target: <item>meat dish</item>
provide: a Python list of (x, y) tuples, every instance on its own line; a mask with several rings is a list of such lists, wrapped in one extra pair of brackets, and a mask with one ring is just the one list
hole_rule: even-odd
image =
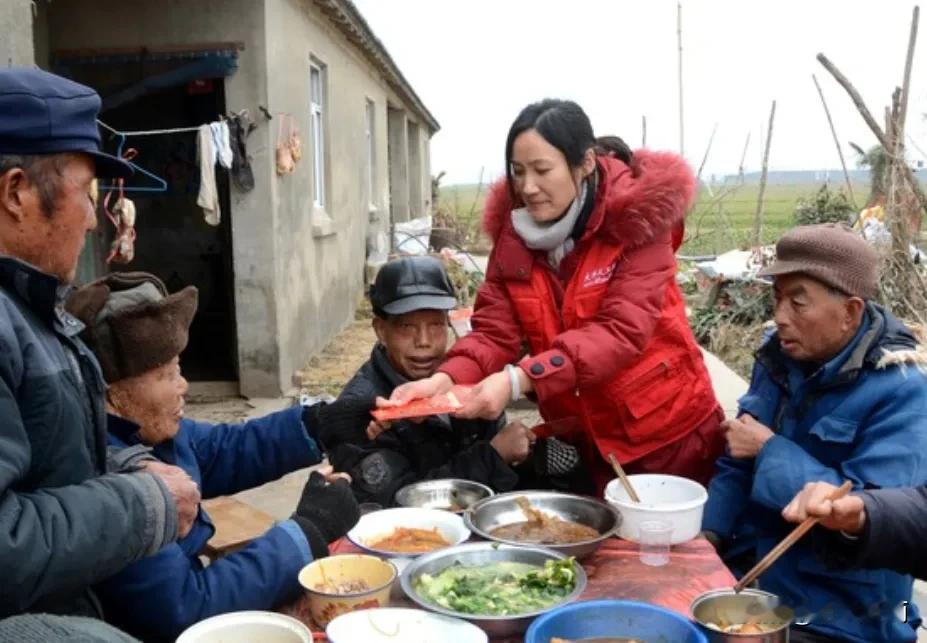
[(565, 520), (534, 508), (524, 496), (519, 496), (515, 501), (529, 520), (499, 526), (490, 532), (493, 537), (501, 539), (528, 543), (549, 544), (567, 544), (580, 542), (597, 538), (600, 534), (596, 529), (579, 523)]

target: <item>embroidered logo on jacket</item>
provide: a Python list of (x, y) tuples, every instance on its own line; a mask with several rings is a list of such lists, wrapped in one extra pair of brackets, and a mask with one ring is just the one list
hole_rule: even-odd
[(614, 272), (616, 264), (614, 263), (609, 266), (588, 271), (584, 276), (582, 286), (583, 288), (587, 288), (607, 283), (611, 278)]

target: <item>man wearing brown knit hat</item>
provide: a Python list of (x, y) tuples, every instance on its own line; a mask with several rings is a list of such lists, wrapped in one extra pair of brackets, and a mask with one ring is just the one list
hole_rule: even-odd
[[(927, 484), (927, 379), (921, 371), (925, 358), (909, 328), (874, 301), (879, 291), (879, 255), (863, 238), (841, 224), (821, 224), (790, 229), (777, 243), (777, 260), (759, 273), (774, 280), (776, 330), (759, 348), (748, 393), (739, 400), (739, 417), (724, 423), (729, 452), (719, 460), (703, 519), (703, 530), (729, 560), (749, 558), (757, 560), (768, 553), (791, 528), (779, 514), (807, 482), (824, 481), (836, 485), (850, 479), (855, 489), (917, 486)], [(802, 625), (792, 627), (791, 641), (915, 641), (914, 619), (902, 620), (893, 609), (911, 598), (913, 578), (888, 570), (833, 571), (817, 553), (820, 535), (813, 532), (783, 555), (762, 577), (762, 586), (795, 610)]]
[[(159, 278), (147, 273), (113, 273), (76, 291), (68, 303), (69, 310), (87, 326), (80, 336), (97, 357), (108, 385), (109, 444), (123, 454), (148, 450), (157, 461), (147, 469), (181, 469), (201, 486), (203, 499), (231, 494), (269, 482), (295, 470), (317, 464), (322, 459), (317, 437), (319, 423), (330, 421), (337, 404), (320, 409), (295, 407), (237, 425), (201, 423), (183, 416), (187, 383), (180, 372), (179, 355), (187, 345), (189, 327), (197, 307), (197, 289), (190, 286), (170, 295)], [(201, 506), (189, 535), (154, 555), (132, 564), (96, 587), (109, 622), (144, 640), (173, 639), (198, 620), (229, 611), (270, 609), (301, 594), (297, 573), (313, 559), (328, 555), (327, 544), (343, 536), (355, 524), (359, 512), (347, 479), (312, 472), (292, 517), (279, 523), (243, 549), (204, 567), (197, 556), (216, 530)], [(369, 419), (369, 404), (356, 414)]]

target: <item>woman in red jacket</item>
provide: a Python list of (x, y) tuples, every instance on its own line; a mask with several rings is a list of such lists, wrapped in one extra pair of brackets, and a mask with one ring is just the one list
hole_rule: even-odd
[(706, 484), (725, 445), (719, 425), (723, 418), (702, 358), (687, 321), (683, 299), (675, 281), (675, 252), (683, 238), (684, 218), (694, 192), (694, 176), (684, 160), (676, 155), (641, 150), (633, 154), (622, 142), (597, 155), (592, 127), (584, 111), (574, 102), (548, 99), (525, 107), (513, 124), (506, 140), (506, 178), (491, 188), (482, 223), (494, 241), (485, 281), (478, 292), (472, 324), (473, 332), (458, 341), (435, 376), (396, 388), (390, 403), (433, 395), (458, 384), (477, 384), (459, 416), (492, 418), (498, 416), (509, 402), (527, 393), (536, 397), (544, 420), (573, 428), (564, 438), (580, 450), (598, 492), (614, 476), (606, 460), (610, 452), (632, 473), (657, 472), (683, 475)]

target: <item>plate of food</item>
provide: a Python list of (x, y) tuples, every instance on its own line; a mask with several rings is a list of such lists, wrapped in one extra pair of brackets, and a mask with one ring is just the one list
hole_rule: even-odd
[(470, 537), (470, 530), (465, 526), (462, 518), (453, 513), (437, 509), (409, 508), (393, 508), (374, 512), (363, 515), (353, 529), (348, 532), (347, 536), (350, 541), (367, 552), (384, 557), (413, 557), (462, 543)]
[(398, 574), (397, 567), (390, 562), (374, 556), (358, 554), (343, 554), (318, 559), (304, 567), (298, 575), (298, 581), (308, 595), (310, 611), (313, 619), (318, 626), (323, 627), (339, 615), (355, 610), (388, 606), (392, 586)]
[(516, 547), (497, 543), (482, 542), (461, 545), (421, 556), (408, 565), (401, 576), (402, 588), (409, 598), (423, 608), (447, 616), (465, 619), (478, 626), (492, 636), (504, 636), (522, 633), (536, 616), (577, 598), (585, 588), (586, 576), (581, 566), (572, 558), (544, 548)]
[(440, 509), (457, 513), (462, 513), (481, 500), (494, 495), (493, 489), (483, 484), (465, 479), (434, 479), (412, 483), (401, 488), (395, 495), (395, 500), (398, 505), (405, 507), (418, 507), (434, 509)]
[(473, 505), (465, 517), (466, 526), (480, 537), (490, 540), (516, 545), (544, 546), (570, 556), (580, 557), (588, 555), (600, 547), (603, 542), (617, 531), (621, 523), (621, 516), (613, 507), (597, 499), (576, 495), (545, 491), (519, 491), (493, 496)]

